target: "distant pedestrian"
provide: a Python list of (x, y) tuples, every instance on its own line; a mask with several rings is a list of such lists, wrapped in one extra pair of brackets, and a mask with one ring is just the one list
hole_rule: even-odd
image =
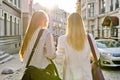
[(44, 30), (41, 37), (40, 36), (40, 41), (39, 39), (36, 49), (35, 47), (34, 55), (33, 55), (29, 65), (36, 66), (34, 67), (41, 68), (46, 68), (47, 65), (51, 63), (50, 62), (47, 58), (47, 57), (51, 59), (55, 58), (55, 47), (53, 41), (54, 43), (53, 38), (53, 37), (49, 30), (47, 29), (49, 20), (48, 16), (44, 11), (40, 10), (40, 11), (33, 12), (35, 13), (33, 14), (30, 22), (27, 28), (27, 32), (26, 33), (23, 41), (22, 44), (19, 54), (20, 54), (21, 59), (21, 61), (22, 59), (25, 66), (28, 60), (34, 45), (37, 38), (37, 36), (40, 30), (43, 29), (44, 29)]
[[(81, 18), (80, 14), (76, 13), (72, 13), (68, 18), (67, 24), (67, 28), (66, 35), (63, 35), (59, 37), (58, 42), (57, 50), (56, 52), (57, 56), (55, 61), (59, 68), (59, 73), (61, 77), (62, 78), (64, 79), (62, 80), (92, 80), (91, 66), (90, 61), (90, 52), (91, 52), (89, 44), (87, 37), (87, 33), (86, 33), (84, 24), (83, 23), (82, 16)], [(97, 51), (98, 51), (96, 46), (95, 43), (95, 42), (92, 36), (91, 37), (91, 38), (94, 44), (94, 46), (96, 50)]]

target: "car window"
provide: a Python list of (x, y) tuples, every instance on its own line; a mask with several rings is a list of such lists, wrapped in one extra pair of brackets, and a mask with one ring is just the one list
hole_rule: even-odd
[(100, 48), (106, 48), (108, 47), (104, 44), (97, 42), (97, 47)]
[(110, 42), (108, 41), (97, 41), (102, 44), (103, 44), (107, 47), (110, 47)]
[(96, 41), (98, 42), (105, 45), (105, 46), (109, 48), (116, 47), (120, 47), (120, 43), (114, 40), (105, 40), (101, 41)]
[(120, 42), (118, 42), (116, 46), (119, 47), (120, 47)]
[(117, 42), (115, 41), (111, 41), (110, 43), (110, 47), (116, 47)]

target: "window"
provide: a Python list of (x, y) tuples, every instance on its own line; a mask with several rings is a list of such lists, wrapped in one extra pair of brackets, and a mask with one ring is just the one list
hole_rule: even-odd
[(102, 38), (104, 38), (104, 33), (105, 35), (104, 30), (105, 30), (103, 26), (102, 27)]
[(2, 0), (0, 0), (0, 7), (2, 4)]
[(113, 11), (113, 0), (111, 0), (110, 11)]
[(12, 35), (12, 16), (10, 16), (10, 35)]
[(116, 0), (115, 7), (115, 9), (119, 8), (119, 0)]
[(105, 11), (105, 2), (106, 1), (102, 0), (101, 5), (101, 13), (104, 13)]
[(88, 6), (89, 10), (89, 17), (93, 17), (94, 15), (94, 3), (90, 3)]
[(18, 0), (18, 6), (20, 9), (20, 3), (21, 5), (20, 1), (21, 0)]
[(13, 0), (10, 0), (10, 2), (13, 2)]
[(5, 12), (4, 17), (4, 34), (6, 37), (7, 33), (7, 14)]
[(113, 36), (114, 37), (118, 37), (118, 28), (113, 28), (112, 32), (113, 31), (112, 37)]
[(19, 30), (20, 24), (18, 19), (18, 21), (18, 36), (20, 34)]
[(94, 37), (94, 25), (91, 25), (91, 30)]
[(105, 0), (102, 0), (102, 7), (105, 7)]
[(15, 17), (14, 29), (14, 35), (16, 35), (16, 19)]
[(17, 5), (17, 1), (15, 0), (14, 0), (14, 4)]

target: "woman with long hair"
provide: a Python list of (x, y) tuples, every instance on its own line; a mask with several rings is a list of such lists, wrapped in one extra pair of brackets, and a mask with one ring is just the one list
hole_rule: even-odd
[(41, 11), (37, 11), (33, 13), (31, 20), (27, 28), (27, 30), (23, 41), (22, 44), (20, 51), (19, 50), (20, 57), (24, 64), (26, 65), (26, 63), (27, 63), (32, 50), (38, 35), (38, 34), (41, 29), (45, 29), (44, 30), (41, 37), (40, 36), (40, 40), (39, 40), (34, 52), (34, 53), (30, 62), (30, 65), (32, 65), (38, 68), (45, 68), (50, 62), (46, 57), (50, 58), (51, 59), (55, 58), (55, 49), (53, 39), (53, 37), (49, 30), (47, 29), (49, 20), (48, 17), (48, 16), (44, 11), (40, 10)]
[[(73, 13), (68, 17), (67, 24), (67, 29), (66, 34), (59, 37), (58, 42), (57, 50), (56, 52), (57, 56), (55, 61), (59, 68), (59, 74), (63, 80), (92, 80), (91, 66), (90, 61), (90, 54), (91, 52), (89, 44), (87, 37), (87, 33), (86, 33), (84, 24), (81, 16), (79, 16), (81, 15), (77, 13)], [(97, 48), (95, 44), (94, 42), (94, 46)], [(93, 37), (91, 37), (93, 41)], [(61, 67), (62, 65), (62, 69)]]

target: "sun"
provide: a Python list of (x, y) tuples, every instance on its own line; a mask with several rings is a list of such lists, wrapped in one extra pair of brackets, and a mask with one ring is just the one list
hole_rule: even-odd
[(43, 6), (49, 9), (52, 9), (56, 4), (57, 6), (57, 1), (55, 0), (39, 0), (39, 3)]
[(34, 0), (34, 2), (37, 2), (43, 6), (49, 9), (51, 9), (55, 7), (57, 5), (59, 8), (71, 13), (71, 12), (75, 12), (76, 8), (76, 1), (78, 0)]

